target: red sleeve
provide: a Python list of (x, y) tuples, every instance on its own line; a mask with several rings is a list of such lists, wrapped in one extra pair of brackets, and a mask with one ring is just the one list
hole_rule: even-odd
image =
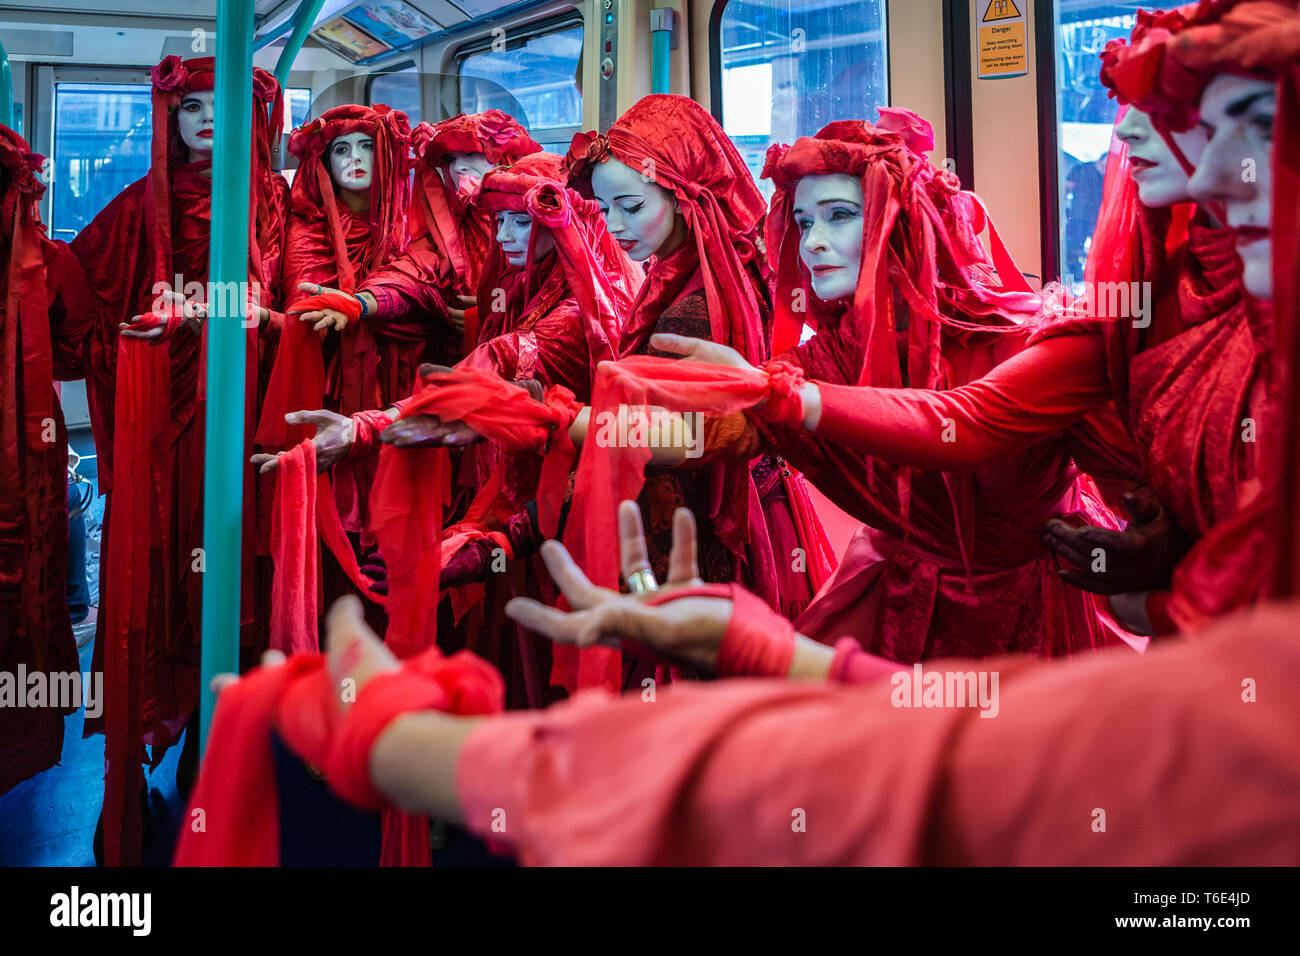
[(1096, 406), (1111, 399), (1102, 338), (1096, 335), (1069, 335), (1047, 339), (1020, 352), (974, 383), (946, 391), (858, 387), (819, 383), (823, 408), (815, 436), (867, 456), (880, 457), (895, 464), (945, 471), (979, 468), (1061, 431)]
[[(1288, 604), (1222, 622), (1202, 641), (1156, 645), (1142, 658), (1126, 649), (1054, 661), (1016, 657), (924, 663), (925, 671), (949, 681), (971, 672), (989, 691), (986, 706), (923, 706), (919, 688), (904, 687), (909, 671), (862, 687), (766, 679), (673, 684), (649, 704), (637, 693), (620, 698), (590, 690), (541, 712), (517, 713), (485, 721), (466, 738), (457, 766), (457, 789), (468, 828), (512, 845), (526, 863), (568, 865), (955, 865), (1284, 865), (1300, 860), (1300, 734), (1300, 695), (1277, 691), (1300, 682), (1300, 657), (1294, 641), (1300, 610)], [(1242, 676), (1260, 680), (1259, 698), (1243, 703)]]
[(446, 321), (447, 309), (438, 283), (437, 258), (430, 251), (430, 241), (425, 237), (412, 242), (404, 254), (370, 275), (358, 287), (358, 291), (367, 291), (376, 297), (377, 310), (363, 319), (378, 333), (407, 342), (424, 342), (434, 324)]
[(88, 285), (81, 265), (64, 242), (50, 242), (46, 257), (46, 275), (50, 288), (50, 315), (54, 379), (65, 381), (81, 379), (86, 376), (85, 347), (94, 327), (98, 301)]
[(516, 379), (533, 379), (546, 386), (562, 385), (571, 389), (580, 402), (589, 401), (591, 389), (591, 367), (589, 349), (582, 330), (581, 316), (574, 300), (564, 300), (527, 328), (502, 334), (478, 345), (458, 366), (473, 368), (494, 372), (510, 382)]

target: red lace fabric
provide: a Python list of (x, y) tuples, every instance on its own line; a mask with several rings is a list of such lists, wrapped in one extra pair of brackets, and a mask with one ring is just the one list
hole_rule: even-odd
[[(923, 158), (934, 138), (926, 121), (906, 110), (886, 110), (877, 126), (861, 122), (834, 122), (816, 136), (770, 150), (765, 172), (777, 187), (766, 226), (768, 251), (776, 266), (777, 329), (797, 332), (806, 319), (818, 328), (816, 336), (782, 356), (809, 376), (828, 383), (883, 385), (885, 395), (907, 395), (913, 388), (950, 389), (978, 378), (1023, 349), (1045, 306), (1031, 290), (1010, 258), (980, 200)], [(847, 512), (863, 522), (831, 580), (796, 622), (802, 632), (828, 642), (851, 632), (872, 652), (905, 663), (948, 654), (979, 656), (1010, 651), (1062, 654), (1109, 645), (1118, 639), (1094, 598), (1060, 582), (1057, 563), (1041, 544), (1041, 523), (1051, 516), (1078, 513), (1087, 523), (1118, 527), (1090, 481), (1077, 474), (1065, 437), (1048, 434), (972, 474), (938, 473), (893, 465), (888, 444), (880, 446), (885, 457), (867, 457), (800, 430), (759, 423), (767, 447), (778, 449)], [(792, 213), (794, 191), (801, 177), (831, 173), (859, 177), (864, 193), (862, 263), (857, 291), (847, 306), (818, 301), (798, 254), (800, 235)], [(992, 255), (986, 254), (978, 234), (988, 228)], [(897, 308), (906, 308), (907, 326), (900, 332)]]
[[(9, 675), (80, 670), (67, 605), (67, 436), (54, 382), (83, 376), (82, 344), (92, 322), (94, 305), (80, 267), (64, 245), (46, 238), (37, 207), (46, 187), (36, 176), (44, 162), (16, 132), (0, 125), (0, 670)], [(0, 794), (59, 761), (63, 739), (63, 712), (51, 707), (8, 707), (0, 721)]]
[[(71, 244), (99, 301), (89, 347), (88, 394), (103, 489), (108, 495), (100, 588), (105, 597), (96, 634), (95, 669), (104, 668), (106, 704), (102, 721), (87, 720), (87, 730), (106, 732), (105, 857), (110, 865), (139, 862), (139, 817), (134, 795), (141, 782), (139, 760), (145, 743), (151, 744), (153, 763), (159, 762), (197, 702), (201, 579), (194, 566), (202, 547), (203, 420), (206, 397), (205, 338), (183, 329), (155, 344), (118, 337), (118, 324), (153, 310), (156, 283), (206, 286), (208, 275), (211, 180), (203, 174), (209, 163), (187, 163), (174, 116), (185, 93), (212, 88), (214, 60), (167, 58), (154, 69), (153, 162), (149, 175), (121, 192)], [(270, 168), (270, 146), (280, 135), (267, 115), (279, 117), (280, 91), (271, 74), (255, 69), (249, 279), (264, 305), (272, 305), (282, 250), (286, 185)], [(266, 600), (254, 554), (268, 554), (270, 508), (252, 472), (244, 482), (241, 641), (252, 647), (265, 646)], [(247, 329), (245, 418), (246, 456), (251, 454), (259, 381), (259, 328)]]

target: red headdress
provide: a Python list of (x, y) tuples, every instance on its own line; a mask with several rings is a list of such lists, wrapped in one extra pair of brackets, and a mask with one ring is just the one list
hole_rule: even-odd
[(0, 247), (4, 264), (3, 310), (0, 314), (0, 445), (0, 518), (8, 522), (10, 509), (22, 510), (24, 499), (21, 477), (19, 446), (24, 439), (30, 451), (44, 453), (50, 445), (43, 435), (47, 422), (53, 418), (53, 358), (42, 245), (46, 240), (37, 209), (46, 187), (37, 176), (46, 159), (32, 152), (22, 137), (8, 127), (0, 126)]
[[(923, 154), (934, 146), (931, 126), (909, 110), (882, 110), (879, 126), (859, 121), (832, 122), (814, 137), (798, 139), (791, 147), (772, 146), (762, 175), (777, 185), (765, 229), (768, 255), (777, 272), (774, 308), (781, 350), (794, 346), (805, 318), (824, 319), (829, 310), (812, 295), (809, 276), (799, 259), (800, 235), (793, 214), (793, 193), (801, 177), (816, 174), (847, 174), (860, 179), (864, 196), (861, 270), (851, 312), (866, 348), (859, 383), (890, 387), (902, 386), (892, 294), (898, 289), (910, 309), (907, 360), (909, 381), (917, 387), (942, 388), (940, 333), (971, 335), (1021, 332), (1042, 307), (1003, 244), (978, 195), (961, 190), (956, 177), (930, 164)], [(978, 236), (987, 227), (990, 233), (991, 261)], [(797, 302), (814, 304), (810, 310), (798, 311)]]
[(588, 133), (575, 135), (567, 157), (571, 183), (585, 196), (591, 196), (590, 178), (593, 167), (611, 156), (673, 193), (690, 233), (696, 256), (674, 269), (667, 258), (653, 267), (624, 330), (623, 354), (640, 349), (653, 331), (662, 310), (672, 303), (696, 268), (701, 272), (714, 341), (735, 347), (753, 364), (767, 359), (768, 344), (762, 321), (762, 307), (746, 269), (757, 260), (757, 232), (765, 210), (764, 200), (741, 156), (716, 120), (696, 102), (684, 96), (657, 94), (643, 97), (620, 117), (605, 136)]
[[(598, 204), (564, 185), (563, 158), (551, 153), (534, 153), (512, 164), (487, 172), (473, 200), (474, 207), (492, 214), (503, 211), (526, 212), (533, 218), (534, 225), (543, 225), (554, 239), (559, 267), (569, 294), (575, 297), (584, 320), (584, 333), (590, 353), (593, 379), (596, 362), (618, 358), (622, 323), (641, 280), (638, 271), (607, 232)], [(534, 248), (538, 233), (534, 230), (530, 237), (527, 264), (520, 279), (524, 300), (530, 299), (555, 273), (555, 262), (548, 257), (534, 262)], [(488, 337), (492, 332), (491, 324), (485, 326), (480, 337)]]
[[(211, 57), (183, 59), (172, 54), (152, 68), (153, 94), (152, 110), (153, 132), (149, 193), (151, 201), (148, 226), (155, 255), (155, 275), (165, 281), (171, 282), (171, 188), (169, 170), (173, 163), (185, 163), (188, 150), (181, 140), (175, 114), (186, 94), (214, 89), (216, 61)], [(254, 103), (252, 118), (253, 139), (250, 178), (250, 261), (265, 295), (277, 277), (264, 274), (263, 252), (279, 245), (283, 237), (277, 234), (283, 222), (271, 161), (272, 148), (280, 139), (283, 114), (283, 94), (273, 75), (255, 66), (253, 87)]]
[[(490, 110), (479, 114), (461, 114), (436, 124), (420, 123), (412, 133), (412, 146), (415, 157), (417, 203), (415, 208), (412, 235), (426, 229), (447, 263), (448, 276), (463, 292), (473, 293), (477, 285), (479, 272), (494, 241), (491, 224), (448, 186), (445, 168), (452, 152), (483, 153), (492, 164), (513, 162), (542, 150), (520, 123), (502, 111)], [(473, 344), (466, 342), (467, 351)]]
[[(327, 223), (328, 238), (338, 267), (338, 287), (345, 291), (354, 291), (357, 271), (364, 274), (403, 251), (406, 240), (406, 213), (410, 202), (409, 151), (411, 132), (407, 115), (384, 106), (341, 105), (292, 132), (288, 149), (300, 160), (292, 191), (292, 209), (297, 218)], [(327, 153), (334, 139), (352, 133), (363, 133), (375, 140), (369, 221), (371, 233), (357, 262), (349, 256)], [(297, 296), (297, 290), (286, 290), (289, 296)]]

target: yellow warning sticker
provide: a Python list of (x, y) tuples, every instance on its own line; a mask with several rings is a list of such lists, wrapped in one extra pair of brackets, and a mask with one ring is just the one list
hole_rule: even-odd
[(977, 26), (977, 77), (981, 79), (1006, 78), (1028, 74), (1027, 27), (1025, 14), (1017, 7), (1016, 0), (989, 0), (983, 16)]
[(1022, 16), (1014, 0), (989, 0), (982, 21), (986, 23), (1000, 20), (1017, 18)]

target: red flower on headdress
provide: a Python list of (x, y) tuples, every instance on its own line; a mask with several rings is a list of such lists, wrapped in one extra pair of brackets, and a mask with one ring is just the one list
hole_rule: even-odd
[(764, 166), (759, 178), (772, 178), (776, 171), (782, 158), (790, 148), (788, 144), (776, 143), (772, 143), (769, 147), (766, 153)]
[(427, 148), (436, 135), (435, 127), (427, 121), (418, 124), (411, 132), (411, 145), (413, 153), (418, 157), (423, 157)]
[(184, 65), (182, 58), (176, 55), (169, 55), (151, 69), (152, 84), (160, 90), (173, 91), (183, 89), (189, 78), (189, 71)]
[(280, 92), (280, 86), (274, 75), (260, 68), (255, 67), (253, 71), (253, 90), (255, 98), (260, 102), (269, 104), (275, 101)]
[(458, 199), (467, 206), (475, 202), (481, 190), (482, 181), (479, 177), (468, 175), (463, 175), (459, 177), (457, 192)]
[(572, 212), (566, 189), (558, 183), (544, 182), (533, 186), (524, 194), (524, 208), (533, 218), (549, 228), (556, 229), (566, 227), (571, 220)]
[(902, 108), (878, 107), (879, 119), (875, 125), (881, 130), (898, 134), (908, 149), (917, 154), (923, 154), (934, 149), (934, 132), (930, 123), (911, 110)]
[(579, 132), (572, 138), (569, 153), (574, 165), (580, 165), (584, 163), (596, 164), (602, 162), (609, 156), (610, 148), (608, 139), (605, 135), (592, 132)]
[(519, 124), (502, 111), (493, 109), (484, 112), (480, 117), (479, 128), (482, 138), (489, 140), (502, 147), (508, 146), (518, 135)]

